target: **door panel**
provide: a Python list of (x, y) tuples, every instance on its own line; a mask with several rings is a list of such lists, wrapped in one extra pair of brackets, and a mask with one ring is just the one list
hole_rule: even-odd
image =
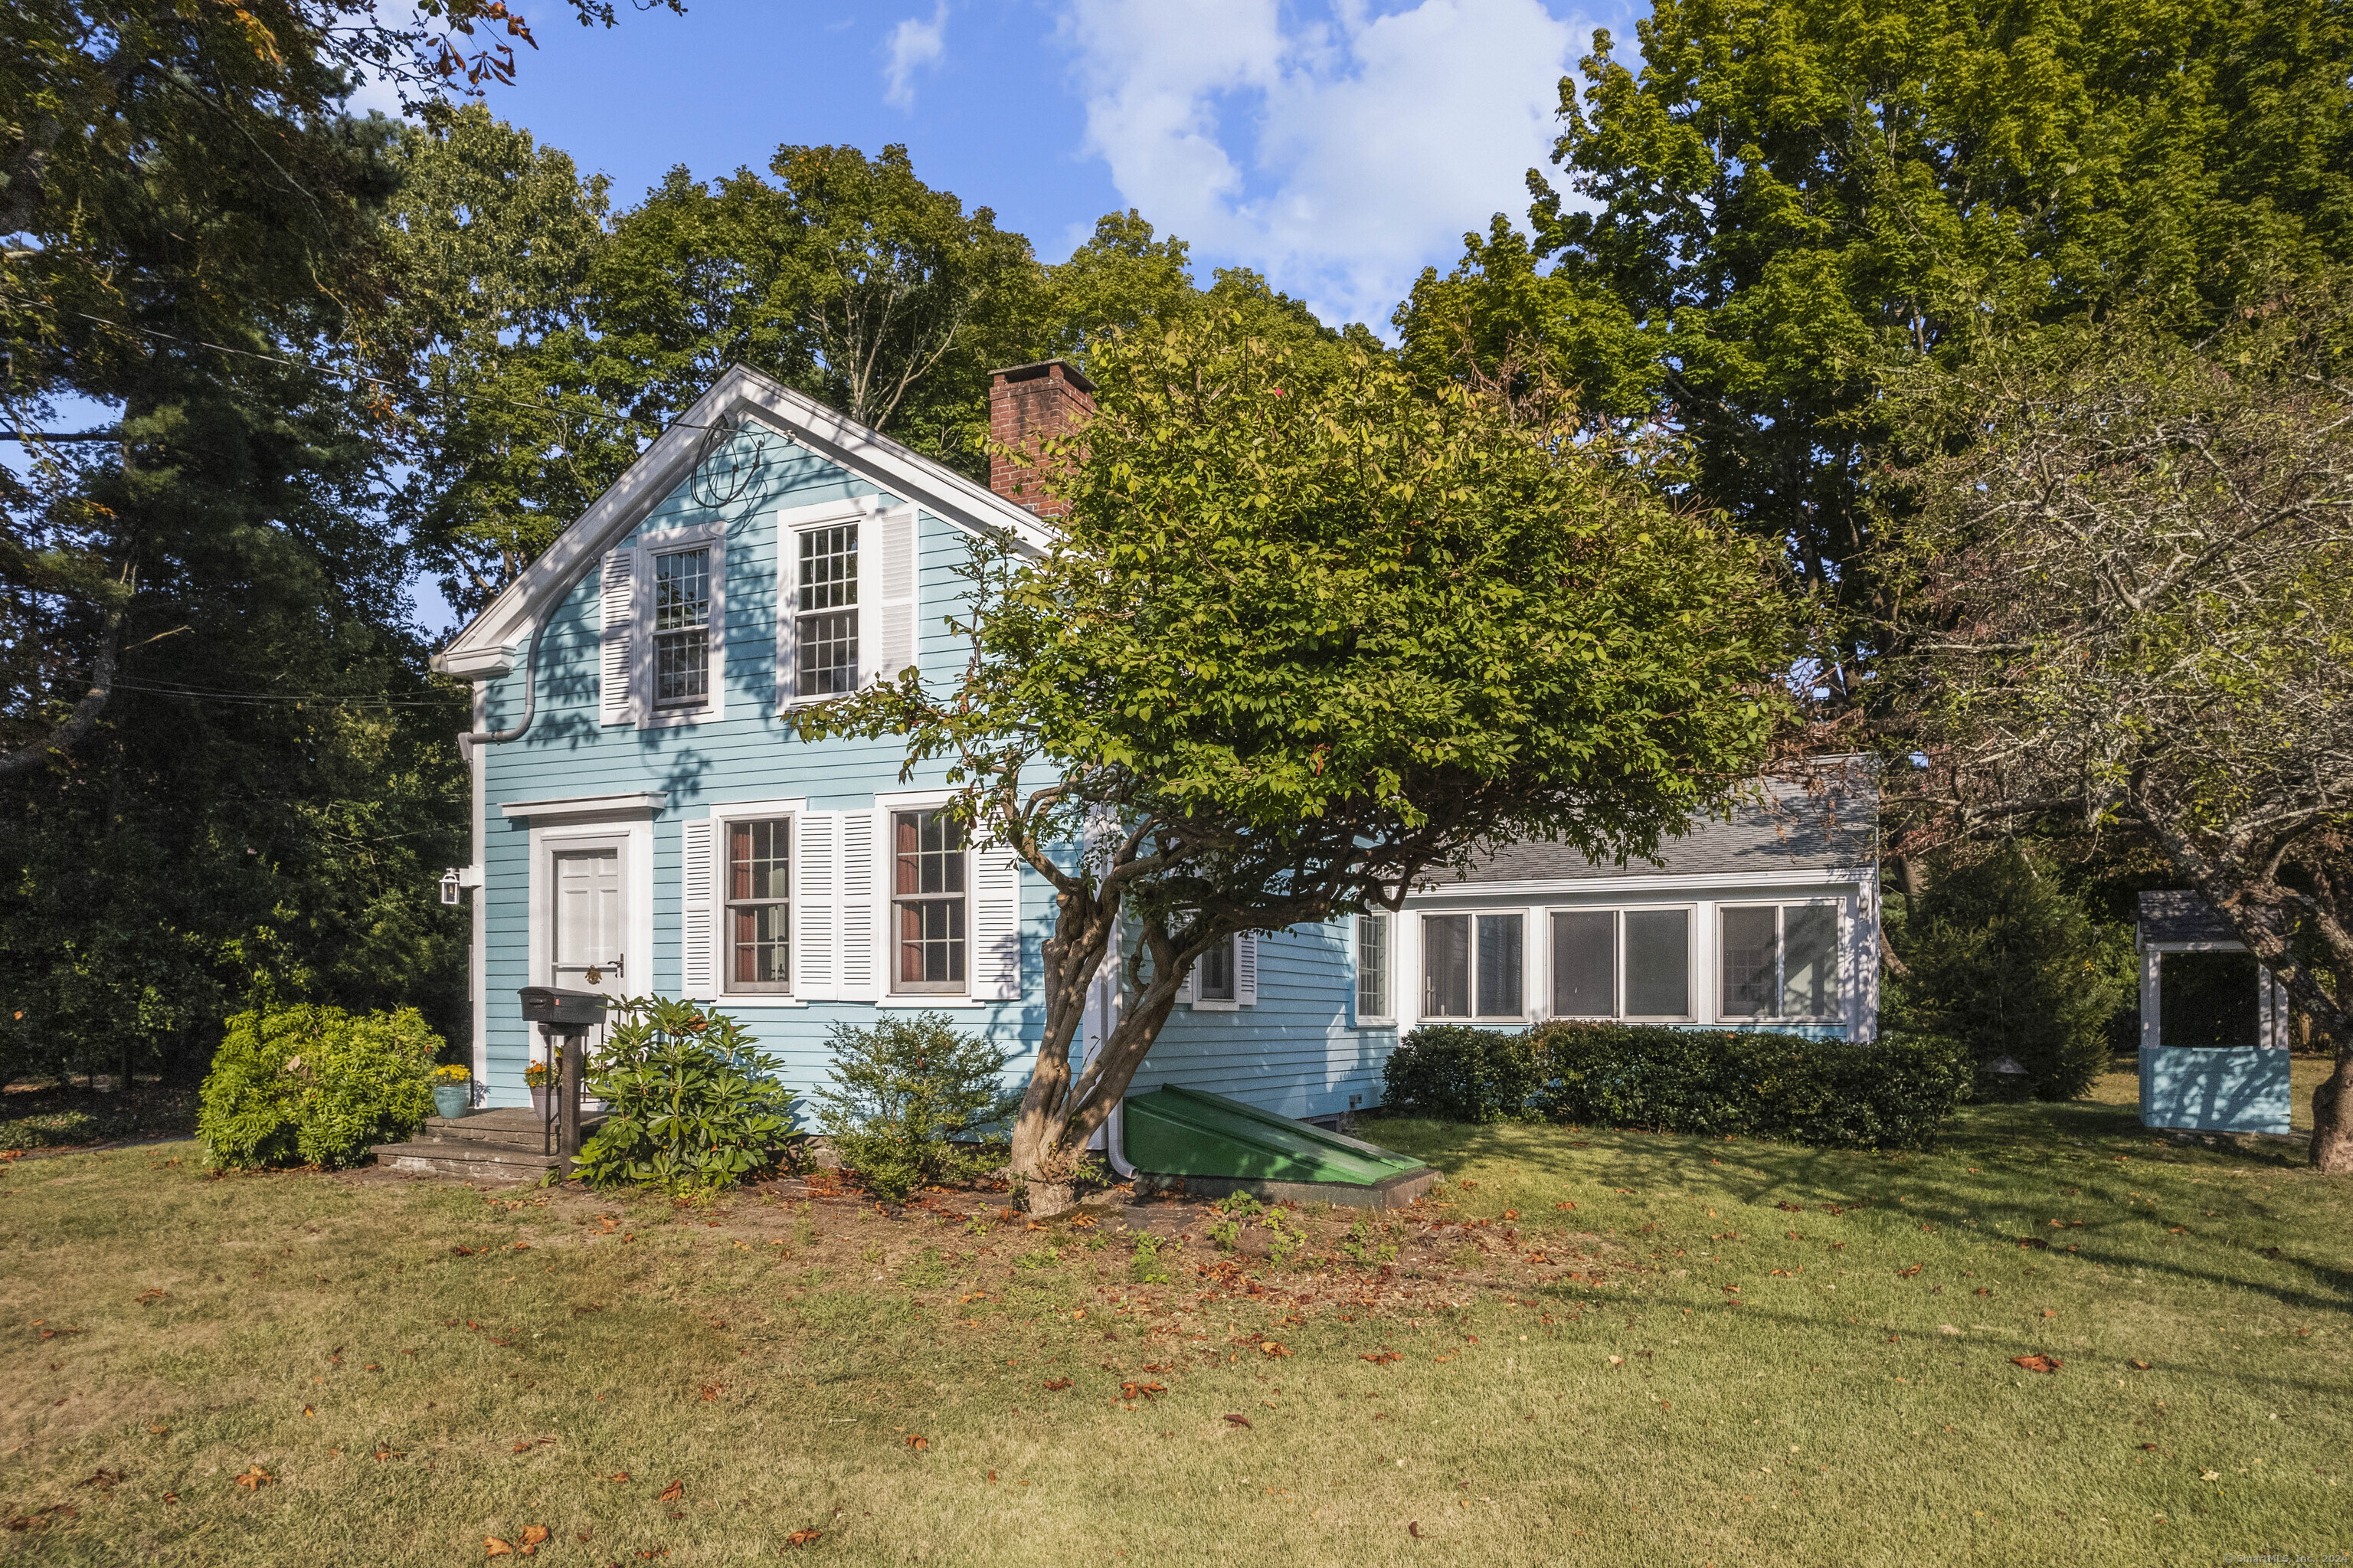
[(630, 969), (638, 957), (626, 952), (626, 892), (618, 847), (555, 852), (554, 858), (554, 886), (551, 983), (559, 987), (597, 991), (616, 998), (628, 994)]

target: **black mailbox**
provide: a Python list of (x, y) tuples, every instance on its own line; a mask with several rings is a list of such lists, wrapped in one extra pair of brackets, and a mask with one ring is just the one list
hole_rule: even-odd
[(547, 1025), (560, 1031), (583, 1029), (601, 1022), (607, 999), (601, 993), (542, 986), (525, 986), (518, 991), (523, 1022)]

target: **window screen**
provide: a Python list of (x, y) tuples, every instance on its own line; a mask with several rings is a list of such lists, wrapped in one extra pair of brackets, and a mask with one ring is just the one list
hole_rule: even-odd
[(1572, 1018), (1605, 1018), (1616, 1016), (1616, 915), (1614, 911), (1556, 912), (1552, 916), (1553, 1015)]
[(1786, 1018), (1829, 1019), (1839, 1012), (1837, 910), (1829, 905), (1787, 906), (1782, 910), (1782, 974), (1780, 1015)]
[(1477, 916), (1478, 1017), (1520, 1017), (1524, 1008), (1523, 965), (1524, 918), (1518, 914)]
[(1690, 940), (1688, 910), (1629, 910), (1622, 916), (1625, 949), (1625, 1016), (1641, 1018), (1678, 1018), (1691, 1015), (1689, 991)]
[(1356, 917), (1357, 1012), (1359, 1018), (1385, 1018), (1390, 1016), (1388, 980), (1388, 916), (1384, 913), (1369, 913)]
[(1423, 938), (1425, 977), (1423, 1015), (1434, 1017), (1471, 1017), (1472, 1009), (1472, 917), (1466, 915), (1425, 916)]
[(1197, 969), (1197, 995), (1200, 1001), (1232, 1001), (1236, 1000), (1234, 946), (1230, 938), (1203, 954)]
[(1728, 1017), (1759, 1017), (1772, 1014), (1777, 992), (1776, 908), (1725, 908), (1722, 926), (1723, 1012)]

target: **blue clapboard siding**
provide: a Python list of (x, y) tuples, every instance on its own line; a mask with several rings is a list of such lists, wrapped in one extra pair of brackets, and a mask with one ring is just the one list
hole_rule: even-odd
[[(515, 991), (542, 978), (529, 973), (530, 824), (501, 816), (500, 801), (663, 790), (670, 801), (654, 821), (652, 990), (675, 997), (681, 989), (681, 821), (720, 802), (804, 796), (813, 810), (871, 807), (876, 793), (943, 785), (937, 765), (902, 780), (898, 741), (800, 740), (774, 711), (778, 511), (884, 493), (854, 473), (771, 434), (763, 450), (739, 434), (651, 512), (632, 535), (724, 520), (724, 718), (649, 728), (599, 725), (597, 701), (598, 590), (593, 565), (552, 616), (541, 652), (538, 717), (522, 741), (486, 749), (485, 838), (487, 1086), (491, 1105), (522, 1104), (533, 1033), (521, 1020)], [(1261, 1005), (1231, 1015), (1176, 1012), (1138, 1086), (1172, 1082), (1237, 1097), (1296, 1116), (1347, 1109), (1349, 1095), (1377, 1103), (1380, 1062), (1395, 1035), (1348, 1027), (1350, 969), (1339, 926), (1261, 938)], [(1008, 1081), (1025, 1079), (1044, 1025), (1039, 947), (1052, 915), (1050, 887), (1023, 870), (1023, 1001), (943, 1007), (959, 1027), (984, 1033), (1013, 1056)], [(804, 1094), (826, 1077), (828, 1033), (836, 1023), (870, 1023), (885, 1011), (875, 1003), (816, 1001), (804, 1008), (731, 1009)], [(922, 669), (934, 682), (953, 680), (968, 652), (942, 622), (961, 588), (969, 535), (926, 513), (921, 517)], [(520, 658), (514, 673), (490, 683), (488, 725), (512, 724), (523, 702)]]

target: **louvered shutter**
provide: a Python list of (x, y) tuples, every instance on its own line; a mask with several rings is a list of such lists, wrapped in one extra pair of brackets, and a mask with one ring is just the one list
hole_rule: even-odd
[(976, 1000), (1017, 1001), (1021, 994), (1019, 894), (1019, 861), (1010, 848), (991, 844), (974, 850), (974, 912), (970, 995)]
[(868, 618), (866, 681), (894, 682), (903, 669), (917, 662), (918, 604), (918, 519), (913, 507), (898, 507), (877, 514), (868, 525), (873, 546), (861, 552), (860, 598)]
[(792, 860), (796, 979), (795, 994), (804, 1000), (830, 1000), (838, 996), (840, 987), (841, 903), (839, 888), (843, 813), (818, 811), (800, 814), (796, 824), (798, 839)]
[(858, 810), (839, 814), (841, 824), (840, 876), (840, 931), (839, 997), (849, 1001), (872, 1001), (881, 991), (877, 933), (878, 915), (876, 811)]
[(1254, 1006), (1258, 1001), (1258, 938), (1255, 933), (1241, 935), (1235, 939), (1234, 970), (1236, 1001), (1239, 1006)]
[(636, 607), (636, 550), (617, 547), (606, 555), (601, 570), (599, 598), (600, 625), (598, 676), (599, 722), (604, 725), (632, 724), (638, 714), (634, 699)]
[(718, 823), (704, 819), (686, 821), (681, 827), (681, 993), (689, 1000), (715, 1000), (719, 993), (720, 972), (716, 853)]
[(1179, 1004), (1190, 1004), (1196, 1001), (1198, 993), (1198, 961), (1194, 968), (1187, 971), (1178, 989), (1176, 1000)]

